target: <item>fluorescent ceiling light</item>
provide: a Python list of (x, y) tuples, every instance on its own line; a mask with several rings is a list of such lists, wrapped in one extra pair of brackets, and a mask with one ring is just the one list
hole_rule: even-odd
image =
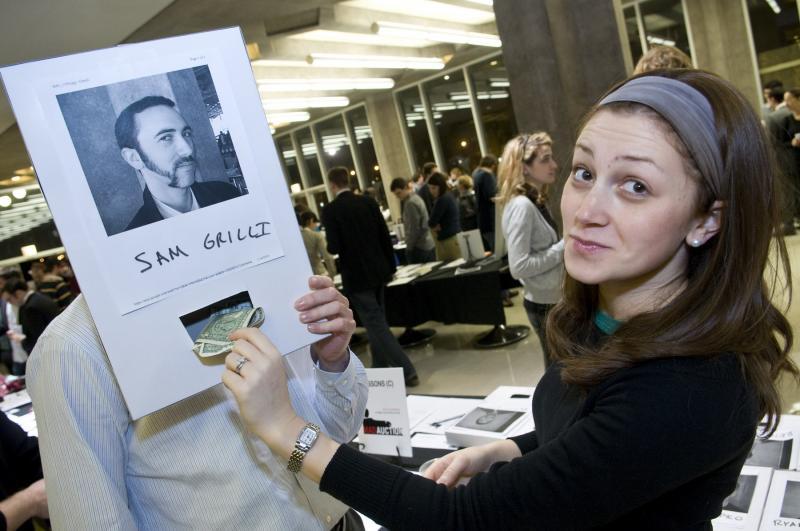
[(310, 65), (306, 61), (297, 59), (259, 59), (251, 62), (251, 66), (266, 67), (309, 67)]
[(493, 11), (482, 8), (461, 7), (453, 4), (428, 0), (348, 0), (339, 5), (389, 13), (395, 13), (417, 18), (426, 18), (436, 20), (456, 20), (464, 24), (473, 25), (488, 23), (495, 20)]
[(23, 199), (25, 198), (27, 194), (27, 190), (23, 188), (17, 188), (19, 189), (15, 189), (12, 191), (12, 195), (17, 199)]
[(390, 46), (408, 48), (420, 48), (430, 46), (433, 42), (428, 39), (415, 39), (377, 35), (373, 33), (365, 33), (342, 31), (316, 29), (289, 36), (288, 39), (329, 43), (332, 42), (376, 46)]
[(493, 6), (493, 0), (467, 0), (465, 1), (470, 2), (476, 4), (487, 6)]
[(394, 80), (390, 78), (310, 78), (306, 79), (268, 79), (258, 80), (259, 89), (263, 92), (293, 92), (316, 91), (337, 91), (390, 89), (394, 87)]
[(320, 66), (342, 68), (369, 68), (392, 69), (418, 69), (439, 70), (445, 67), (442, 58), (434, 57), (362, 55), (332, 54), (323, 53), (311, 53), (306, 60), (313, 66)]
[(20, 249), (22, 256), (33, 256), (39, 253), (35, 244), (32, 244), (21, 247)]
[(278, 99), (270, 99), (262, 100), (263, 107), (267, 111), (289, 110), (315, 108), (342, 107), (349, 105), (349, 98), (342, 96), (324, 96), (322, 97), (296, 98)]
[(775, 14), (779, 14), (781, 11), (781, 9), (776, 0), (766, 0), (766, 1), (769, 6), (774, 12)]
[(501, 40), (497, 35), (442, 28), (431, 26), (423, 26), (383, 21), (379, 21), (372, 24), (372, 31), (378, 35), (422, 39), (426, 38), (431, 41), (492, 47), (501, 47)]
[(509, 87), (510, 83), (508, 79), (500, 78), (490, 78), (490, 86), (494, 88), (500, 88)]
[(284, 112), (268, 113), (267, 118), (270, 123), (280, 125), (284, 124), (308, 121), (310, 118), (310, 114), (305, 111), (296, 111), (294, 112)]
[(662, 38), (657, 36), (647, 35), (646, 38), (647, 42), (651, 44), (661, 45), (668, 46), (675, 46), (676, 42), (672, 40)]

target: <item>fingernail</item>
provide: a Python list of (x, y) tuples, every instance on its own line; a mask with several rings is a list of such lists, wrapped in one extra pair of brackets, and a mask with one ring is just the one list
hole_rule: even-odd
[(295, 304), (296, 309), (301, 310), (305, 309), (306, 305), (306, 301), (303, 299), (299, 299)]
[(299, 317), (301, 321), (302, 322), (303, 322), (307, 321), (308, 317), (308, 314), (306, 313), (301, 313)]

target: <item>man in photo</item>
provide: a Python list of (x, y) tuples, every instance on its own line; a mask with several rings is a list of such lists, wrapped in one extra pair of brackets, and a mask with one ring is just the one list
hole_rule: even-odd
[(240, 195), (236, 187), (225, 182), (213, 180), (197, 182), (197, 170), (192, 129), (175, 107), (175, 102), (163, 96), (146, 96), (125, 108), (118, 117), (115, 126), (115, 134), (122, 158), (141, 175), (145, 185), (143, 193), (143, 205), (129, 223), (126, 230), (132, 229), (233, 198)]

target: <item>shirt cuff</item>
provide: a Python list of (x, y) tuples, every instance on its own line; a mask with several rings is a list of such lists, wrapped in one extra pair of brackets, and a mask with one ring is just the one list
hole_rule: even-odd
[(314, 370), (318, 389), (327, 394), (335, 392), (344, 397), (351, 397), (357, 380), (355, 366), (357, 365), (353, 361), (354, 354), (349, 350), (349, 355), (348, 364), (344, 371), (340, 372), (329, 372), (320, 368), (318, 362), (314, 364)]

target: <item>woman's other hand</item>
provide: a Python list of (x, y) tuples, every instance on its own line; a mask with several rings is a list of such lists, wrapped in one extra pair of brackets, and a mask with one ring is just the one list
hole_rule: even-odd
[(455, 451), (436, 460), (425, 472), (424, 477), (433, 480), (450, 488), (455, 487), (460, 480), (471, 477), (481, 472), (485, 472), (493, 463), (501, 461), (508, 461), (522, 455), (519, 448), (513, 441), (505, 440)]

